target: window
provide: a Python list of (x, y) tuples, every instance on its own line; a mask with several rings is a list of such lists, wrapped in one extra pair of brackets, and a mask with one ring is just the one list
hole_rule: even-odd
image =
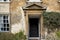
[(0, 0), (0, 2), (9, 2), (9, 0)]
[(3, 0), (6, 1), (8, 0)]
[(8, 15), (0, 15), (0, 32), (5, 32), (9, 31), (9, 20)]
[(28, 2), (40, 2), (42, 0), (28, 0)]
[(1, 1), (3, 0), (0, 0)]

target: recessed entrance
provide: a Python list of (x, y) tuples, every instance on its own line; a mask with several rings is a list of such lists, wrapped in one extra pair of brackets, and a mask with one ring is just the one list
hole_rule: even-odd
[(40, 38), (40, 34), (39, 36), (40, 31), (39, 22), (39, 18), (35, 16), (36, 17), (29, 17), (29, 40), (39, 40)]
[(38, 21), (40, 19), (36, 18), (29, 18), (29, 37), (39, 37), (39, 32)]

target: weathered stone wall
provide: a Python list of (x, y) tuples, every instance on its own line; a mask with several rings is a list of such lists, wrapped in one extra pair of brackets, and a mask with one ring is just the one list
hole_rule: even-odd
[[(42, 0), (42, 4), (47, 7), (47, 11), (60, 11), (59, 7), (60, 9), (60, 5), (58, 4), (60, 4), (58, 0)], [(21, 7), (26, 5), (26, 0), (11, 0), (11, 11), (15, 11), (19, 5)]]
[[(11, 32), (13, 33), (17, 33), (21, 30), (23, 30), (25, 25), (24, 24), (23, 19), (24, 21), (24, 13), (22, 9), (22, 5), (23, 7), (25, 3), (25, 0), (12, 0), (10, 5), (11, 15)], [(23, 17), (22, 18), (22, 16), (23, 16)]]
[[(22, 18), (25, 19), (23, 17), (25, 16), (23, 15), (24, 16), (21, 15), (25, 13), (23, 11), (22, 13), (20, 12), (24, 10), (19, 9), (19, 7), (23, 8), (21, 7), (26, 5), (26, 0), (11, 0), (10, 6), (11, 14), (11, 31), (12, 33), (16, 33), (20, 31), (18, 30), (21, 30), (25, 28), (26, 27), (22, 27), (23, 23), (24, 22), (26, 21), (23, 21), (22, 23)], [(58, 0), (42, 0), (42, 4), (47, 7), (47, 10), (45, 11), (49, 11), (60, 12), (60, 6), (58, 2)]]
[(7, 2), (3, 3), (4, 2), (1, 3), (0, 4), (0, 14), (9, 14), (9, 3), (5, 3)]
[(25, 21), (22, 20), (26, 20), (24, 18), (24, 13), (21, 7), (17, 7), (16, 11), (13, 11), (11, 14), (11, 32), (13, 33), (17, 33), (21, 31), (21, 30), (24, 31), (25, 26), (25, 22), (24, 24)]
[(58, 2), (60, 1), (56, 0), (43, 0), (43, 4), (47, 7), (47, 10), (45, 11), (50, 11), (59, 12), (60, 11), (59, 7), (60, 9), (59, 4)]
[[(60, 10), (59, 8), (60, 8), (59, 6), (60, 2), (59, 4), (58, 0), (42, 0), (43, 6), (44, 4), (47, 8), (47, 10), (50, 10), (55, 11), (53, 10), (58, 11)], [(25, 5), (26, 4), (26, 0), (12, 0), (11, 3), (11, 9), (13, 12), (16, 8), (17, 9), (18, 6), (20, 6), (20, 7)]]

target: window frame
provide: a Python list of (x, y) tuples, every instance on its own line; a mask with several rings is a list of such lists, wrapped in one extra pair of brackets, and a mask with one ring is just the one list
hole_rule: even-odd
[[(5, 15), (1, 14), (2, 18), (2, 22), (3, 22), (3, 15), (4, 16), (8, 16), (8, 20), (7, 18), (8, 22), (7, 24), (6, 22), (6, 25), (8, 24), (9, 24), (9, 27), (7, 26), (6, 26), (6, 31), (5, 29), (5, 31), (4, 30), (2, 31), (0, 27), (0, 32), (11, 32), (10, 31), (10, 16), (9, 15)], [(7, 29), (8, 27), (9, 29), (8, 31)], [(4, 25), (5, 24), (3, 23), (2, 24)], [(5, 28), (4, 26), (2, 28)], [(4, 20), (5, 20), (5, 19), (4, 18)]]
[(0, 2), (10, 2), (10, 0), (5, 0), (7, 1), (1, 0)]
[(38, 1), (31, 1), (27, 0), (27, 2), (42, 2), (42, 0)]

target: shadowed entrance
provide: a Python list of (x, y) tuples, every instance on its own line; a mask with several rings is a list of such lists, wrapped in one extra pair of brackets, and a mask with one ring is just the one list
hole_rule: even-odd
[(39, 19), (37, 18), (29, 18), (29, 37), (39, 37), (39, 29), (38, 25)]

